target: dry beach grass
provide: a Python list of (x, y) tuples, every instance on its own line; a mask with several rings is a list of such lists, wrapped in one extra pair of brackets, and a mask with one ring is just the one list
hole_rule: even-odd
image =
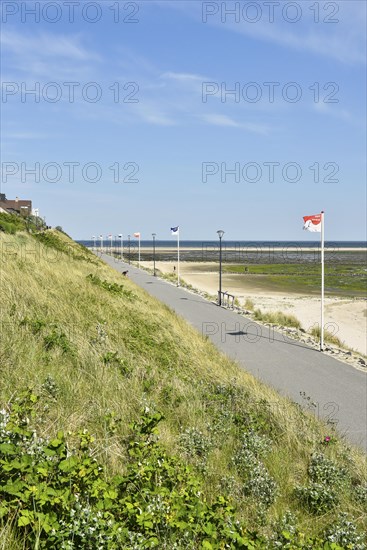
[[(43, 243), (24, 233), (13, 235), (0, 234), (2, 299), (0, 365), (2, 380), (0, 391), (1, 408), (8, 406), (22, 389), (31, 387), (45, 398), (51, 391), (55, 394), (47, 411), (47, 422), (40, 423), (39, 428), (44, 437), (50, 437), (59, 430), (73, 433), (86, 428), (95, 436), (94, 455), (110, 473), (125, 472), (127, 457), (126, 439), (130, 432), (130, 424), (139, 417), (142, 406), (165, 414), (160, 429), (160, 439), (167, 452), (190, 464), (198, 472), (206, 499), (211, 503), (221, 491), (234, 501), (238, 518), (251, 529), (257, 529), (270, 538), (275, 536), (275, 526), (289, 509), (296, 516), (298, 528), (309, 536), (320, 535), (335, 522), (339, 512), (347, 512), (362, 532), (367, 530), (366, 508), (354, 495), (355, 487), (364, 487), (367, 482), (365, 456), (338, 438), (332, 427), (324, 424), (251, 376), (221, 354), (181, 318), (85, 250), (74, 246), (67, 237), (57, 232), (50, 232), (50, 240)], [(347, 472), (346, 481), (341, 484), (335, 505), (321, 514), (307, 510), (295, 493), (296, 486), (308, 486), (310, 457), (315, 452), (325, 455), (338, 470)], [(253, 434), (254, 440), (268, 449), (256, 464), (276, 488), (269, 501), (264, 494), (244, 490), (241, 457), (244, 433)], [(18, 535), (13, 521), (9, 519), (0, 525), (0, 539), (5, 550), (18, 550), (29, 547)], [(113, 435), (106, 428), (106, 418), (112, 410), (119, 421)], [(325, 445), (325, 437), (331, 436), (333, 443)], [(62, 243), (58, 251), (49, 244)]]

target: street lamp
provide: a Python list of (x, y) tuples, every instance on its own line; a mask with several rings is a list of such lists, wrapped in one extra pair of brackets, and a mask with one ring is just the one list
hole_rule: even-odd
[(153, 271), (154, 276), (156, 276), (156, 272), (155, 255), (155, 243), (156, 233), (152, 233), (153, 241), (153, 265), (154, 263)]
[(129, 265), (131, 263), (130, 254), (130, 240), (131, 236), (129, 234), (128, 236), (128, 261)]
[(123, 259), (123, 236), (124, 235), (120, 234), (118, 236), (120, 240), (120, 252), (121, 262)]
[(222, 304), (222, 238), (224, 234), (224, 230), (218, 230), (217, 232), (219, 239), (220, 244), (219, 265), (219, 282), (218, 301), (218, 305), (221, 306)]
[(93, 244), (93, 249), (95, 252), (96, 248), (96, 236), (92, 236)]

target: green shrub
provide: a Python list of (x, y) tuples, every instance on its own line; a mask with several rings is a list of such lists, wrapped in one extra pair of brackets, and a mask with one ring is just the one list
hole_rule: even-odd
[(152, 414), (146, 409), (139, 420), (133, 424), (128, 452), (129, 458), (126, 475), (109, 478), (93, 456), (93, 438), (85, 431), (78, 433), (78, 444), (72, 449), (60, 431), (56, 437), (46, 440), (38, 436), (33, 424), (38, 412), (38, 396), (28, 391), (13, 402), (10, 409), (0, 411), (0, 517), (4, 521), (13, 521), (19, 534), (23, 536), (26, 549), (36, 548), (54, 550), (160, 548), (260, 548), (261, 540), (255, 535), (250, 538), (241, 524), (235, 520), (234, 512), (224, 497), (218, 496), (214, 504), (208, 504), (202, 496), (200, 482), (188, 466), (184, 466), (178, 458), (168, 455), (158, 441), (157, 426), (163, 417), (158, 413)]
[(117, 368), (122, 375), (127, 377), (131, 375), (132, 370), (130, 366), (125, 359), (120, 358), (117, 352), (108, 352), (102, 357), (103, 364), (112, 367)]
[(63, 235), (63, 234), (57, 231), (51, 231), (41, 231), (33, 234), (34, 238), (45, 246), (53, 249), (58, 252), (68, 255), (76, 260), (80, 260), (87, 261), (96, 265), (98, 263), (94, 254), (84, 246), (68, 240)]
[(321, 453), (315, 453), (312, 457), (309, 465), (308, 472), (310, 483), (306, 486), (296, 488), (296, 494), (302, 503), (308, 511), (314, 514), (322, 514), (334, 508), (339, 503), (339, 494), (341, 486), (346, 480), (346, 472), (335, 464)]
[[(63, 353), (69, 353), (73, 354), (74, 352), (72, 345), (64, 332), (60, 329), (56, 323), (48, 323), (46, 320), (37, 318), (32, 319), (25, 317), (19, 322), (20, 326), (26, 327), (36, 336), (43, 334), (43, 344), (47, 352), (58, 347)], [(50, 332), (45, 335), (46, 328), (50, 328)]]
[(28, 328), (32, 333), (32, 334), (37, 335), (47, 326), (47, 324), (45, 320), (36, 318), (37, 319), (31, 319), (27, 317), (25, 317), (19, 322), (20, 326), (23, 326)]
[(50, 333), (44, 336), (43, 341), (46, 352), (56, 348), (60, 349), (64, 354), (69, 353), (73, 353), (73, 349), (65, 333), (56, 326), (52, 328)]
[(358, 502), (365, 505), (367, 508), (367, 484), (363, 484), (365, 485), (357, 485), (355, 488), (355, 497), (357, 501)]
[[(138, 421), (132, 423), (127, 452), (128, 458), (124, 475), (110, 476), (95, 458), (94, 438), (84, 430), (70, 436), (74, 442), (72, 447), (61, 430), (56, 436), (47, 438), (39, 436), (35, 427), (49, 410), (39, 396), (28, 389), (0, 411), (0, 525), (13, 525), (14, 536), (22, 540), (24, 550), (42, 549), (49, 550), (138, 550), (146, 548), (188, 550), (209, 549), (266, 549), (279, 548), (293, 550), (365, 550), (365, 546), (353, 523), (344, 514), (325, 531), (325, 539), (306, 537), (296, 529), (295, 519), (289, 515), (280, 520), (271, 539), (267, 539), (247, 530), (235, 517), (235, 512), (225, 497), (219, 495), (212, 503), (208, 503), (203, 496), (200, 478), (177, 457), (168, 454), (158, 440), (158, 425), (163, 415), (144, 409)], [(262, 456), (269, 447), (249, 433), (245, 438), (244, 445), (250, 464), (244, 467), (245, 472), (251, 472), (244, 484), (245, 491), (255, 499), (260, 508), (271, 504), (274, 492), (270, 478), (254, 453)], [(335, 470), (323, 459), (316, 459), (325, 466), (318, 468), (310, 467), (310, 474), (314, 479), (337, 480)], [(111, 411), (105, 417), (106, 431), (114, 435), (118, 421)], [(48, 376), (42, 387), (54, 400), (55, 384)]]
[(233, 458), (233, 462), (240, 475), (244, 480), (242, 489), (244, 494), (253, 497), (267, 509), (274, 501), (278, 492), (276, 483), (269, 474), (266, 468), (260, 459), (270, 452), (271, 448), (270, 440), (265, 436), (259, 434), (252, 430), (243, 434), (242, 445), (236, 452)]
[(347, 549), (356, 550), (365, 550), (366, 546), (363, 542), (361, 537), (358, 533), (355, 526), (346, 513), (341, 513), (334, 524), (327, 529), (325, 535), (326, 540), (333, 544), (337, 544)]
[(113, 294), (120, 294), (128, 298), (128, 299), (132, 299), (136, 297), (132, 291), (125, 290), (123, 285), (120, 285), (116, 283), (111, 283), (105, 280), (101, 280), (98, 276), (93, 274), (87, 275), (87, 279), (91, 281), (93, 284), (102, 288)]
[(16, 226), (13, 224), (12, 223), (1, 220), (0, 221), (0, 231), (1, 231), (8, 234), (15, 234), (16, 232)]

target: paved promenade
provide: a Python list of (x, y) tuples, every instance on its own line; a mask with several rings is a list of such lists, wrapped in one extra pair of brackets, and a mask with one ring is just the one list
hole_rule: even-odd
[(197, 295), (152, 276), (141, 270), (103, 254), (102, 259), (119, 272), (129, 270), (129, 278), (152, 295), (167, 305), (184, 318), (202, 334), (207, 336), (221, 351), (239, 363), (244, 369), (298, 403), (305, 404), (299, 393), (304, 391), (317, 405), (315, 412), (321, 417), (328, 418), (336, 423), (339, 431), (351, 442), (361, 447), (367, 452), (367, 373), (356, 369), (295, 340), (288, 339), (283, 335), (248, 320), (234, 312), (221, 308)]

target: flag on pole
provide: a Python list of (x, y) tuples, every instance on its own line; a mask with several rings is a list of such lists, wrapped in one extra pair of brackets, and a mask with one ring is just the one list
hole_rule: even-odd
[(321, 232), (321, 230), (322, 214), (315, 214), (317, 215), (305, 216), (303, 217), (304, 223), (303, 229), (312, 232)]
[(323, 351), (324, 343), (324, 210), (319, 214), (308, 216), (303, 216), (304, 224), (303, 229), (312, 232), (320, 232), (321, 250), (321, 315), (320, 338), (320, 351)]
[(136, 232), (132, 235), (136, 238), (138, 238), (138, 267), (140, 268), (141, 251), (140, 242), (141, 235), (140, 232)]
[(171, 235), (177, 235), (177, 286), (180, 286), (180, 252), (179, 233), (179, 226), (175, 226), (177, 227), (171, 227)]

